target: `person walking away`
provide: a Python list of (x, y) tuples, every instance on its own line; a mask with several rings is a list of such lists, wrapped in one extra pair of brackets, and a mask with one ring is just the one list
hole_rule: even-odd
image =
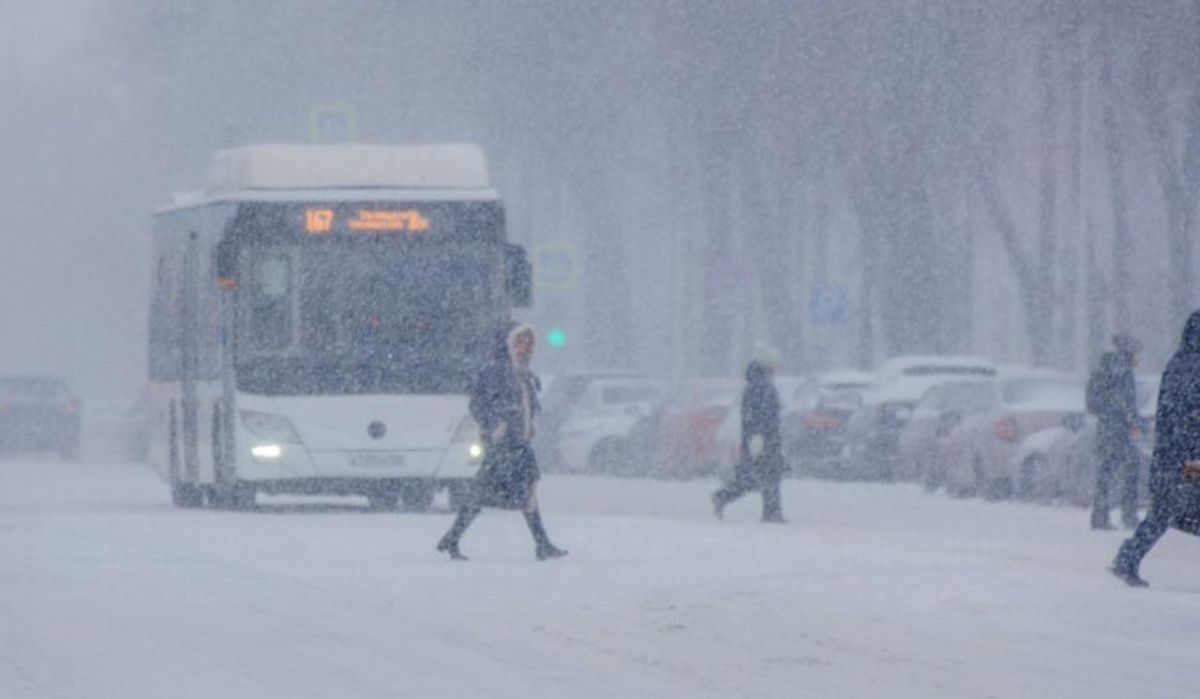
[(762, 522), (787, 523), (783, 516), (780, 487), (785, 465), (783, 457), (780, 424), (781, 406), (778, 391), (771, 380), (778, 361), (776, 355), (764, 349), (757, 358), (748, 365), (746, 372), (746, 383), (741, 402), (741, 438), (738, 461), (732, 480), (711, 496), (716, 516), (721, 519), (725, 505), (754, 490), (760, 490), (763, 499)]
[(1114, 479), (1120, 477), (1122, 525), (1130, 529), (1137, 525), (1139, 453), (1133, 442), (1139, 435), (1139, 419), (1134, 372), (1141, 346), (1139, 341), (1127, 334), (1120, 334), (1113, 337), (1114, 349), (1102, 355), (1099, 366), (1089, 379), (1087, 391), (1088, 411), (1097, 415), (1096, 450), (1099, 463), (1091, 521), (1091, 529), (1106, 530), (1114, 528), (1109, 520), (1110, 492)]
[(472, 417), (480, 427), (485, 453), (483, 464), (464, 503), (459, 509), (450, 529), (437, 544), (437, 550), (446, 553), (454, 560), (466, 560), (459, 547), (461, 536), (484, 507), (522, 510), (535, 544), (535, 555), (540, 560), (562, 557), (568, 553), (552, 544), (545, 530), (538, 506), (536, 487), (540, 472), (531, 443), (534, 435), (534, 420), (539, 410), (537, 395), (539, 382), (529, 368), (535, 344), (534, 330), (530, 325), (508, 322), (498, 331), (492, 357), (481, 370), (471, 387), (469, 409)]
[(1122, 544), (1110, 568), (1112, 573), (1131, 586), (1142, 587), (1148, 584), (1139, 576), (1140, 563), (1169, 527), (1178, 523), (1182, 514), (1195, 511), (1195, 488), (1180, 487), (1200, 476), (1200, 310), (1190, 316), (1186, 324), (1180, 348), (1169, 362), (1162, 377), (1156, 415), (1156, 434), (1150, 473), (1151, 504), (1147, 516), (1138, 526), (1133, 535)]

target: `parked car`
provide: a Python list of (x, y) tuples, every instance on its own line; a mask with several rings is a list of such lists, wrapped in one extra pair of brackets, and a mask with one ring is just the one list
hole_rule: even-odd
[[(1096, 419), (1089, 415), (1076, 420), (1066, 420), (1064, 425), (1054, 426), (1035, 433), (1026, 438), (1013, 458), (1014, 465), (1032, 471), (1046, 474), (1045, 488), (1040, 496), (1090, 508), (1093, 502), (1099, 461), (1096, 451)], [(1144, 501), (1148, 499), (1148, 468), (1153, 449), (1155, 417), (1160, 376), (1142, 376), (1137, 379), (1141, 425), (1135, 444), (1140, 456), (1139, 491)], [(1118, 489), (1112, 491), (1115, 498)]]
[(795, 473), (814, 473), (820, 470), (821, 462), (835, 458), (840, 452), (845, 440), (846, 428), (851, 416), (863, 404), (863, 395), (872, 385), (873, 377), (870, 373), (854, 370), (834, 370), (815, 374), (805, 378), (785, 400), (785, 407), (781, 422), (785, 457)]
[(863, 478), (873, 480), (892, 480), (901, 475), (899, 444), (900, 432), (911, 417), (915, 405), (928, 390), (940, 384), (971, 377), (980, 378), (994, 377), (998, 371), (990, 360), (971, 357), (899, 357), (887, 361), (878, 369), (874, 386), (863, 395), (863, 404), (851, 417), (847, 425), (845, 440), (837, 465), (837, 476), (844, 478)]
[(992, 410), (1000, 400), (998, 381), (994, 376), (954, 380), (932, 386), (916, 404), (911, 417), (901, 430), (898, 440), (901, 477), (922, 482), (927, 490), (936, 490), (945, 479), (945, 458), (941, 443), (964, 418)]
[(631, 462), (638, 456), (630, 449), (628, 440), (630, 431), (636, 423), (650, 413), (652, 407), (662, 401), (663, 387), (659, 382), (637, 378), (603, 378), (590, 381), (571, 412), (558, 428), (557, 454), (563, 470), (568, 472), (607, 473), (621, 473), (635, 468)]
[(631, 429), (628, 444), (637, 456), (638, 468), (633, 475), (649, 475), (671, 478), (691, 478), (712, 475), (720, 469), (725, 457), (719, 445), (717, 433), (728, 417), (737, 414), (742, 383), (732, 379), (694, 379), (677, 382), (668, 388), (662, 401)]
[[(534, 443), (540, 466), (545, 471), (558, 471), (569, 470), (558, 452), (561, 428), (588, 394), (589, 386), (598, 381), (631, 380), (646, 380), (644, 376), (635, 373), (620, 371), (593, 371), (544, 376), (540, 399), (542, 411), (538, 420)], [(594, 407), (597, 402), (593, 391), (590, 399)], [(582, 464), (574, 464), (582, 470)]]
[(1043, 470), (1029, 468), (1029, 462), (1013, 463), (1023, 439), (1038, 431), (1080, 420), (1084, 414), (1084, 378), (1051, 370), (1027, 369), (1005, 372), (1000, 379), (1000, 399), (993, 409), (964, 419), (944, 440), (947, 491), (955, 495), (979, 495), (992, 499), (1011, 497), (1033, 497), (1048, 488), (1049, 475)]
[(0, 376), (0, 449), (7, 453), (32, 452), (53, 452), (68, 460), (78, 460), (80, 449), (80, 403), (62, 379), (42, 376)]

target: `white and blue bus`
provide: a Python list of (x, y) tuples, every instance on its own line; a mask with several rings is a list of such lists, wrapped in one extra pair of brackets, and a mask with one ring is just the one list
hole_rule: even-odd
[(176, 506), (249, 507), (258, 493), (363, 495), (376, 508), (428, 509), (438, 489), (448, 486), (452, 503), (463, 495), (481, 460), (477, 427), (468, 416), (466, 390), (470, 377), (491, 350), (493, 330), (513, 309), (531, 304), (530, 268), (523, 249), (506, 241), (503, 201), (490, 185), (483, 153), (473, 144), (407, 146), (329, 145), (258, 145), (220, 151), (213, 159), (207, 190), (154, 213), (149, 348), (152, 464), (171, 489)]

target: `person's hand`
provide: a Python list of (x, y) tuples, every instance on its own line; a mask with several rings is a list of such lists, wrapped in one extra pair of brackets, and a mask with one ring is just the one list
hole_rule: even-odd
[(1183, 474), (1185, 478), (1195, 480), (1200, 480), (1200, 461), (1189, 461), (1184, 463)]

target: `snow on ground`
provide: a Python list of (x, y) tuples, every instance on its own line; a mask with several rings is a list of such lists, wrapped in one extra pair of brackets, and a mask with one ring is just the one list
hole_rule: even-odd
[(173, 510), (164, 488), (143, 465), (0, 460), (0, 697), (935, 697), (1178, 697), (1194, 695), (1200, 678), (1200, 542), (1172, 531), (1143, 566), (1150, 590), (1130, 590), (1103, 571), (1123, 534), (1090, 532), (1082, 510), (950, 500), (908, 486), (788, 481), (784, 493), (790, 526), (759, 525), (757, 496), (731, 505), (723, 522), (713, 519), (707, 496), (714, 484), (549, 476), (540, 497), (552, 537), (572, 552), (565, 560), (538, 562), (519, 514), (487, 510), (463, 540), (470, 563), (450, 563), (432, 549), (451, 514), (372, 514), (356, 507), (274, 500), (250, 513)]

